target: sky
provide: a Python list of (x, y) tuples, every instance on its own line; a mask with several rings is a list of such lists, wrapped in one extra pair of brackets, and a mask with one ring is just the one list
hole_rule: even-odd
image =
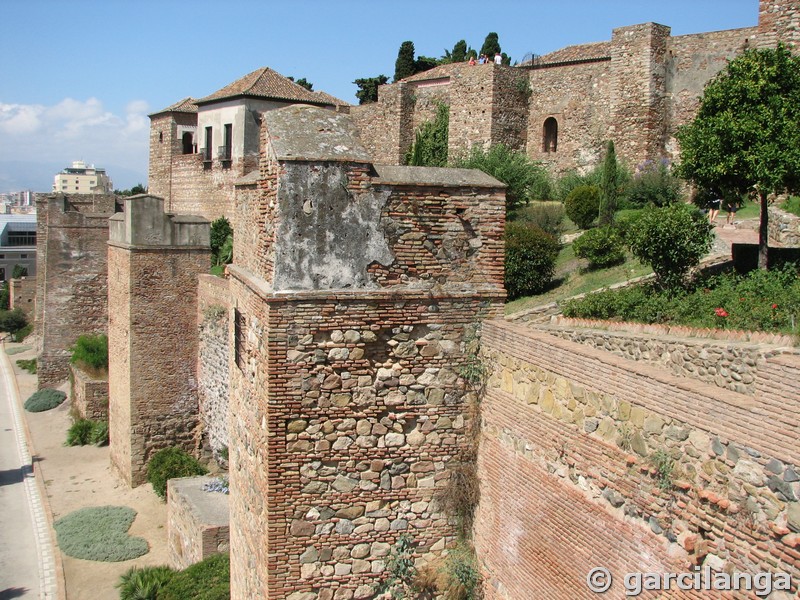
[(530, 53), (542, 55), (569, 45), (609, 40), (613, 28), (651, 21), (670, 26), (674, 35), (756, 26), (758, 18), (758, 0), (498, 0), (401, 0), (291, 0), (282, 2), (245, 0), (0, 0), (0, 185), (0, 192), (21, 190), (50, 191), (55, 173), (78, 159), (105, 169), (120, 190), (147, 181), (149, 115), (187, 97), (202, 98), (259, 67), (268, 66), (284, 75), (307, 79), (319, 90), (356, 104), (354, 79), (392, 73), (401, 42), (413, 40), (417, 54), (438, 57), (462, 38), (478, 50), (488, 32), (497, 32), (502, 49), (515, 61)]

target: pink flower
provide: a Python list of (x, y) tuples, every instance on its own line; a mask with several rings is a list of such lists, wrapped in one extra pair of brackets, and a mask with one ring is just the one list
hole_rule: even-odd
[(724, 308), (720, 307), (719, 307), (715, 309), (715, 315), (719, 317), (725, 317), (729, 316), (729, 314)]

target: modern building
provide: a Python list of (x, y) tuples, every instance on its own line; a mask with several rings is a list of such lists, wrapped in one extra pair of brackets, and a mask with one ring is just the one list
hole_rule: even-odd
[(59, 173), (55, 175), (53, 188), (52, 192), (71, 193), (111, 193), (113, 190), (113, 184), (106, 173), (105, 169), (97, 168), (92, 165), (87, 166), (85, 162), (81, 161), (74, 161), (71, 167), (67, 167)]
[(0, 281), (6, 281), (11, 279), (15, 265), (27, 269), (27, 276), (34, 277), (36, 273), (36, 240), (37, 232), (36, 213), (31, 214), (0, 214)]

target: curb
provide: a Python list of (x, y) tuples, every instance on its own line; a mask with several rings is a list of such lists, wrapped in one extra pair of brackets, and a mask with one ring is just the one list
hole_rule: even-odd
[(66, 586), (62, 560), (55, 537), (52, 512), (47, 496), (42, 468), (32, 459), (36, 454), (28, 424), (25, 418), (17, 378), (9, 356), (5, 351), (5, 340), (3, 340), (1, 358), (13, 383), (14, 393), (17, 400), (13, 402), (15, 410), (15, 418), (24, 433), (27, 457), (30, 463), (30, 471), (25, 473), (26, 482), (30, 481), (29, 474), (33, 474), (33, 483), (36, 487), (32, 489), (26, 486), (31, 511), (33, 516), (37, 547), (39, 552), (40, 599), (45, 600), (66, 600)]

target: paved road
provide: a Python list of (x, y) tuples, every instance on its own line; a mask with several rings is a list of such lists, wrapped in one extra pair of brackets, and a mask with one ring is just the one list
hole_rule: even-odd
[(53, 552), (49, 539), (48, 527), (32, 470), (31, 458), (26, 443), (12, 370), (6, 352), (0, 346), (0, 600), (9, 600), (15, 598), (55, 598)]

